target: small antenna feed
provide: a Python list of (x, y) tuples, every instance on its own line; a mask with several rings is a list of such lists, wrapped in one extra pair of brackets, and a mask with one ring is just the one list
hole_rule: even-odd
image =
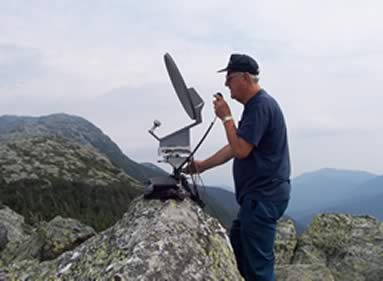
[(153, 127), (149, 130), (153, 131), (158, 127), (162, 126), (161, 125), (161, 122), (158, 120), (154, 120), (153, 123)]
[(154, 119), (153, 124), (152, 128), (149, 131), (150, 134), (158, 140), (160, 140), (159, 137), (154, 134), (154, 130), (159, 127), (161, 126), (161, 122), (159, 120), (155, 120)]

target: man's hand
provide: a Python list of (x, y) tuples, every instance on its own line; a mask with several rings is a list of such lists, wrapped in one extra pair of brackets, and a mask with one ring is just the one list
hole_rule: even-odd
[(196, 174), (201, 173), (205, 171), (205, 169), (203, 165), (203, 161), (197, 160), (192, 160), (186, 167), (182, 169), (182, 172), (188, 174)]
[(229, 116), (231, 116), (231, 112), (229, 107), (222, 95), (215, 94), (215, 100), (213, 101), (215, 112), (215, 113), (221, 120), (226, 117)]

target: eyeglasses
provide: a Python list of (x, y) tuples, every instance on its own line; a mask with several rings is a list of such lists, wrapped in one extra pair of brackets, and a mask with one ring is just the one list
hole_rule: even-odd
[(235, 73), (234, 73), (226, 76), (226, 83), (228, 83), (234, 78), (240, 76), (241, 76), (245, 73), (239, 72)]

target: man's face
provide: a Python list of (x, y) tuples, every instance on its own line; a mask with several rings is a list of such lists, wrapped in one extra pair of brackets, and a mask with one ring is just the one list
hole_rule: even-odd
[(225, 86), (227, 86), (230, 90), (231, 94), (231, 98), (236, 99), (238, 99), (241, 91), (242, 85), (242, 81), (244, 73), (240, 72), (231, 72), (233, 73), (229, 73), (226, 75)]

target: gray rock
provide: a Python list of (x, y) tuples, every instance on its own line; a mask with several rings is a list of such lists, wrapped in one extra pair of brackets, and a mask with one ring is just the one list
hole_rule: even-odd
[(8, 242), (8, 232), (7, 228), (3, 225), (5, 224), (0, 223), (0, 252), (4, 249)]
[(297, 265), (281, 265), (276, 268), (276, 279), (279, 281), (335, 281), (335, 280), (330, 271), (325, 265), (320, 264), (304, 265), (299, 264)]
[(1, 258), (4, 264), (8, 264), (12, 262), (35, 259), (39, 261), (50, 260), (55, 258), (65, 251), (71, 250), (89, 238), (95, 235), (94, 229), (81, 223), (75, 219), (56, 217), (48, 223), (44, 222), (40, 223), (40, 224), (29, 238), (24, 240), (24, 241), (6, 249), (5, 251), (1, 253)]
[(48, 223), (41, 224), (37, 231), (38, 235), (44, 240), (44, 244), (41, 253), (41, 260), (47, 260), (54, 259), (62, 253), (69, 250), (73, 249), (88, 239), (96, 234), (95, 230), (91, 227), (83, 224), (75, 219), (67, 218), (63, 218), (58, 216)]
[(282, 265), (283, 264), (290, 264), (294, 255), (295, 250), (297, 243), (297, 234), (295, 226), (292, 220), (284, 218), (278, 222), (277, 226), (277, 230), (275, 244), (274, 249), (276, 256), (276, 264)]
[[(2, 225), (2, 229), (3, 234), (0, 234), (2, 236), (0, 244), (4, 244), (0, 252), (0, 269), (4, 264), (3, 257), (7, 252), (11, 251), (21, 243), (30, 237), (32, 233), (32, 227), (24, 223), (24, 217), (18, 214), (5, 205), (0, 210), (0, 225)], [(6, 231), (6, 240), (4, 236)], [(1, 280), (5, 279), (0, 279)]]
[(194, 280), (232, 280), (242, 280), (238, 272), (230, 244), (224, 228), (214, 219), (205, 214), (199, 207), (189, 200), (178, 202), (171, 200), (164, 202), (154, 200), (148, 201), (138, 199), (133, 202), (128, 211), (120, 221), (112, 227), (86, 241), (74, 250), (64, 253), (56, 259), (39, 264), (32, 262), (26, 262), (16, 263), (3, 270), (3, 274), (19, 279), (27, 277), (31, 280), (129, 280)]
[(24, 217), (15, 212), (8, 207), (3, 205), (3, 208), (0, 208), (0, 223), (5, 227), (7, 231), (7, 235), (9, 242), (16, 243), (20, 242), (26, 239), (31, 235), (32, 231), (32, 227), (24, 223)]
[(337, 281), (355, 280), (366, 281), (383, 281), (383, 224), (374, 218), (367, 216), (355, 216), (340, 214), (323, 214), (315, 217), (307, 230), (299, 240), (297, 250), (293, 262), (296, 264), (322, 264), (327, 266)]

